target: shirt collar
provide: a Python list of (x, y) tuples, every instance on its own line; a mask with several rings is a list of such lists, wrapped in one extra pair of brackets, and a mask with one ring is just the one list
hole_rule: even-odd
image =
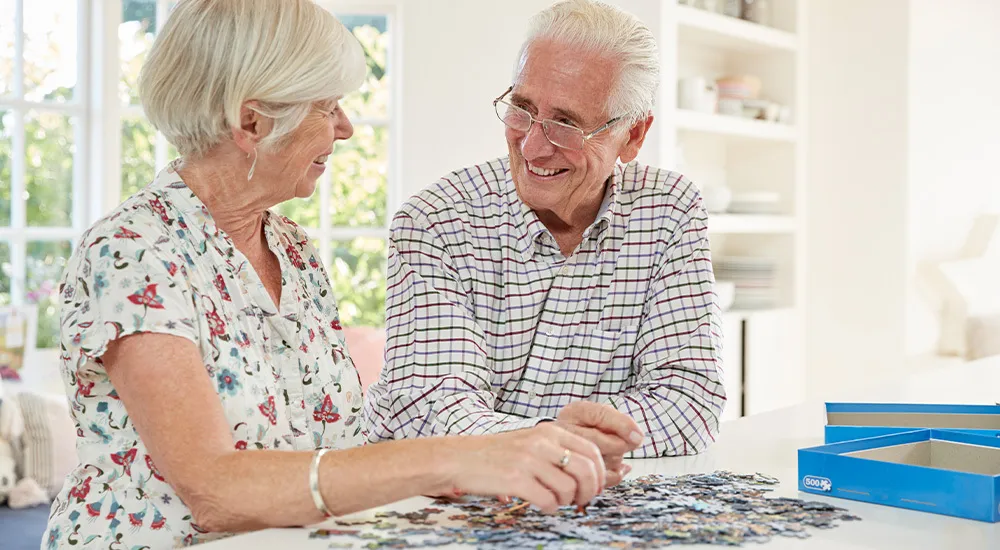
[[(520, 251), (526, 260), (530, 260), (541, 246), (556, 246), (554, 238), (532, 210), (520, 200), (513, 182), (508, 159), (506, 165), (504, 186), (506, 204), (514, 217)], [(615, 215), (620, 212), (620, 189), (625, 166), (618, 162), (609, 178), (604, 198), (595, 221), (584, 231), (583, 238), (584, 242), (591, 238), (597, 238), (598, 244), (602, 244)]]

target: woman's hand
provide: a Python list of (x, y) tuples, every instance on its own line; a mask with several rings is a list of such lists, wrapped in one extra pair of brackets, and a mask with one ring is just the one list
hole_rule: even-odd
[[(439, 493), (471, 494), (518, 497), (536, 506), (546, 513), (551, 513), (561, 506), (573, 505), (584, 506), (605, 487), (605, 466), (599, 449), (595, 444), (550, 422), (545, 422), (532, 428), (495, 435), (452, 438), (445, 459), (447, 463), (448, 484)], [(564, 456), (568, 456), (565, 466), (561, 466)]]

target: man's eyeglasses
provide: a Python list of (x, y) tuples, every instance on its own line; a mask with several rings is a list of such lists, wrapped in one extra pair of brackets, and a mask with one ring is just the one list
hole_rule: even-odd
[(507, 127), (520, 132), (528, 132), (534, 122), (542, 124), (543, 134), (552, 144), (566, 149), (581, 150), (587, 141), (596, 135), (608, 129), (615, 123), (622, 119), (622, 117), (615, 117), (592, 132), (586, 133), (581, 129), (574, 126), (549, 119), (535, 119), (528, 111), (509, 102), (504, 98), (513, 90), (513, 85), (493, 102), (497, 116)]

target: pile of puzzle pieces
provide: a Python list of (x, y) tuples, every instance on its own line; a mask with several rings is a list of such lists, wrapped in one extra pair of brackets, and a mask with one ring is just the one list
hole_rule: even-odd
[(310, 532), (310, 539), (330, 539), (330, 548), (390, 548), (470, 545), (479, 548), (536, 548), (567, 549), (590, 548), (650, 548), (684, 544), (712, 544), (738, 546), (746, 542), (765, 543), (775, 536), (810, 537), (807, 528), (833, 528), (838, 522), (860, 519), (833, 505), (788, 498), (766, 498), (778, 480), (761, 474), (742, 475), (719, 471), (709, 474), (676, 476), (650, 475), (626, 481), (596, 497), (583, 513), (572, 507), (563, 508), (557, 514), (547, 515), (530, 508), (505, 504), (495, 499), (469, 497), (459, 501), (437, 500), (434, 507), (408, 513), (387, 512), (378, 514), (375, 520), (337, 521), (338, 528)]

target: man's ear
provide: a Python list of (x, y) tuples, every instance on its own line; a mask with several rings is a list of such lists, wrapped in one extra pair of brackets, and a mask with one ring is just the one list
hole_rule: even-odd
[(619, 153), (619, 158), (622, 163), (628, 163), (635, 159), (644, 142), (646, 136), (653, 122), (654, 118), (650, 112), (647, 117), (638, 121), (629, 130), (628, 139), (621, 147)]

